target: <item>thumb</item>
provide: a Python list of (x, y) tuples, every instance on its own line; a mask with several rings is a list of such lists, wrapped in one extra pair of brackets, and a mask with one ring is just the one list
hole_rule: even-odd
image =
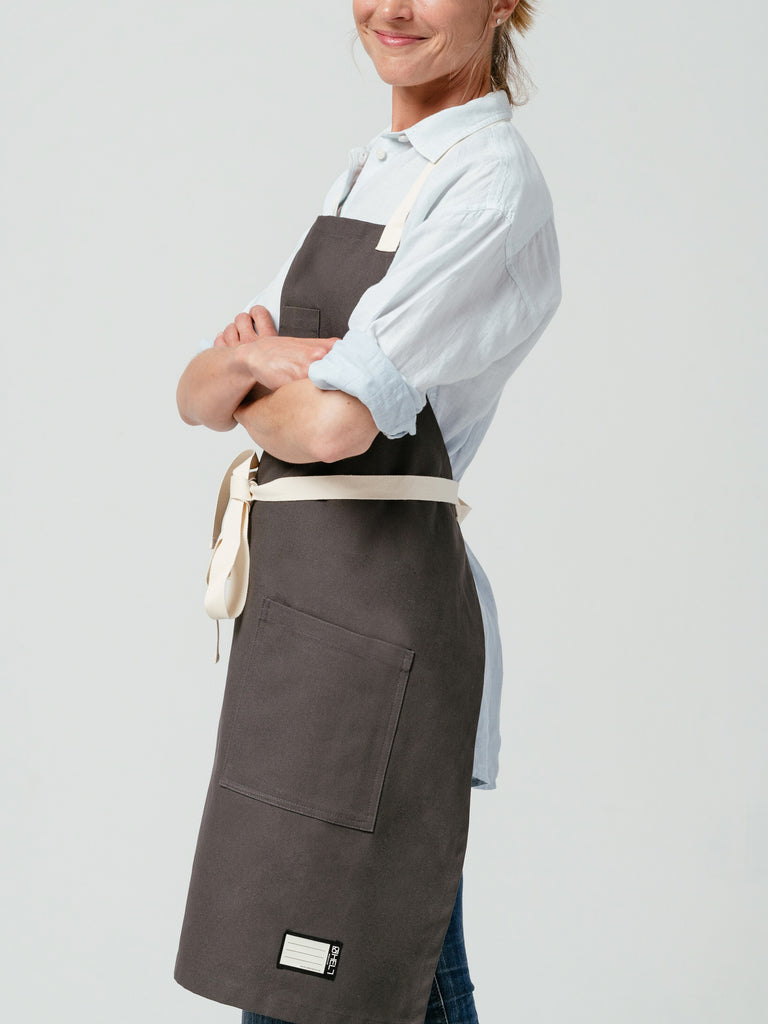
[(254, 322), (257, 333), (261, 336), (273, 336), (277, 334), (277, 329), (270, 313), (263, 305), (258, 305), (251, 308), (249, 312)]

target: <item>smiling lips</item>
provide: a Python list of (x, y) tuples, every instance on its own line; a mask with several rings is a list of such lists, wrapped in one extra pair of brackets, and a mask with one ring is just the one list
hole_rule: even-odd
[(375, 30), (374, 33), (383, 45), (391, 47), (401, 47), (417, 43), (423, 41), (424, 37), (402, 35)]

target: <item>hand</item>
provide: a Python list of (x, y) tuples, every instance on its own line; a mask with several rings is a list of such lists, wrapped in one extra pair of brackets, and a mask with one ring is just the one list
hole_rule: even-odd
[[(262, 306), (254, 306), (246, 313), (241, 313), (236, 316), (234, 321), (215, 337), (213, 345), (218, 348), (224, 347), (235, 348), (240, 345), (255, 342), (262, 331), (259, 326), (265, 329), (265, 333), (273, 335), (277, 333), (274, 323), (267, 309)], [(255, 322), (259, 324), (255, 328)]]
[(214, 347), (236, 348), (248, 345), (248, 349), (242, 353), (261, 386), (271, 391), (293, 381), (306, 378), (310, 364), (326, 355), (337, 339), (295, 338), (278, 336), (274, 322), (266, 307), (256, 305), (246, 313), (241, 313), (214, 339)]

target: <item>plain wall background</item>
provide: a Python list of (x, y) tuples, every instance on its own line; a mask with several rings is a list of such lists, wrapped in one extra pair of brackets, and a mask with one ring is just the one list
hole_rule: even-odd
[[(497, 792), (476, 794), (465, 879), (467, 943), (482, 1024), (758, 1024), (768, 1016), (768, 827), (766, 823), (766, 536), (765, 91), (766, 15), (758, 0), (681, 0), (663, 8), (547, 0), (522, 51), (539, 91), (515, 116), (554, 193), (565, 297), (556, 318), (507, 388), (496, 422), (461, 491), (473, 507), (465, 533), (493, 580), (502, 618), (506, 665), (502, 772)], [(189, 994), (171, 980), (177, 939), (214, 742), (225, 669), (213, 666), (214, 629), (201, 608), (208, 536), (220, 474), (247, 439), (186, 428), (175, 415), (174, 382), (201, 340), (221, 330), (270, 277), (311, 219), (351, 145), (361, 145), (389, 122), (389, 99), (358, 45), (352, 60), (349, 5), (137, 0), (130, 4), (30, 2), (3, 12), (1, 69), (4, 77), (3, 408), (3, 1018), (20, 1022), (235, 1022), (238, 1012)]]

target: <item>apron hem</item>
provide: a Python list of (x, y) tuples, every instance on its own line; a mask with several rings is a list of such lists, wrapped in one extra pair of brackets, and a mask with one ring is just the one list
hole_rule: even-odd
[(361, 1017), (359, 1013), (347, 1014), (340, 1012), (326, 1012), (317, 1007), (293, 1001), (276, 1007), (267, 1001), (258, 1009), (240, 1006), (243, 998), (230, 991), (225, 986), (215, 991), (207, 986), (198, 985), (185, 981), (178, 973), (173, 975), (176, 983), (189, 992), (222, 1004), (268, 1017), (272, 1017), (286, 1024), (305, 1024), (300, 1020), (292, 1020), (296, 1013), (305, 1017), (306, 1024), (423, 1024), (427, 1009), (410, 1017), (386, 1018)]

